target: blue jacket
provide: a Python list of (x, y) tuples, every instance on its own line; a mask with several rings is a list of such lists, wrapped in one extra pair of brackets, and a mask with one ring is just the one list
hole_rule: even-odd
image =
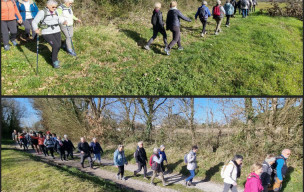
[(119, 152), (118, 148), (114, 153), (114, 165), (119, 166), (123, 166), (124, 164), (128, 164), (128, 163), (125, 156), (124, 151)]
[[(26, 12), (24, 4), (19, 2), (18, 0), (16, 4), (21, 15), (23, 22), (26, 18)], [(30, 7), (31, 14), (33, 18), (34, 19), (37, 14), (39, 10), (35, 2), (30, 1), (31, 4)]]
[(103, 151), (99, 143), (97, 141), (96, 143), (92, 142), (91, 142), (90, 146), (93, 153), (96, 154), (103, 153)]
[(197, 19), (197, 18), (199, 15), (198, 16), (200, 8), (204, 8), (203, 7), (205, 8), (205, 18), (203, 19), (207, 20), (209, 16), (210, 18), (211, 14), (210, 11), (208, 7), (204, 5), (200, 6), (202, 7), (199, 7), (197, 13), (195, 15), (195, 19)]
[(282, 181), (283, 180), (283, 176), (285, 176), (287, 172), (287, 166), (286, 161), (287, 159), (282, 155), (280, 156), (283, 158), (277, 158), (276, 162), (277, 164), (276, 168), (276, 172), (278, 179)]
[(162, 163), (165, 159), (166, 162), (167, 160), (166, 156), (165, 151), (161, 151), (160, 150), (159, 155), (162, 154)]

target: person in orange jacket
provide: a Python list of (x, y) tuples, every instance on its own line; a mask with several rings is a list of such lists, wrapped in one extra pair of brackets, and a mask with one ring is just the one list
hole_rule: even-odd
[(14, 0), (1, 0), (1, 30), (4, 47), (4, 48), (7, 52), (10, 48), (9, 41), (10, 39), (14, 46), (18, 45), (17, 41), (16, 43), (17, 32), (16, 16), (18, 17), (18, 21), (17, 21), (20, 25), (23, 22), (20, 13)]
[(46, 152), (45, 148), (44, 143), (45, 138), (42, 133), (39, 133), (38, 142), (39, 150), (39, 154), (42, 154), (42, 151), (45, 156), (46, 156)]

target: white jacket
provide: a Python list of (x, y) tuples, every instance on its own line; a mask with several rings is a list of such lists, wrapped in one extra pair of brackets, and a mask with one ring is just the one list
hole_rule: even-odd
[(235, 182), (236, 184), (237, 180), (237, 168), (235, 164), (234, 165), (233, 161), (230, 161), (226, 167), (225, 171), (224, 172), (224, 183), (231, 184), (232, 184)]

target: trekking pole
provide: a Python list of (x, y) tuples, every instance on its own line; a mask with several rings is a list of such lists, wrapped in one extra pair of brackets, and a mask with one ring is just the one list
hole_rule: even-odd
[[(67, 31), (69, 36), (71, 40), (71, 42), (72, 48), (75, 54), (76, 54), (73, 44), (72, 38), (69, 31), (68, 26), (67, 27)], [(77, 56), (76, 57), (77, 59)]]
[(36, 69), (36, 75), (38, 75), (38, 59), (39, 45), (39, 36), (37, 33), (37, 56)]

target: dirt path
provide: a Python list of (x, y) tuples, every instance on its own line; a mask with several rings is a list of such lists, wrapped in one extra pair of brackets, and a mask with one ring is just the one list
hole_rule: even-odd
[[(177, 190), (170, 189), (165, 187), (153, 186), (148, 183), (134, 179), (130, 176), (126, 181), (118, 180), (116, 177), (116, 172), (109, 171), (95, 166), (94, 169), (90, 169), (86, 160), (85, 164), (85, 168), (81, 168), (79, 160), (62, 161), (58, 158), (54, 159), (50, 156), (44, 157), (44, 155), (38, 155), (35, 151), (30, 149), (28, 152), (36, 156), (41, 157), (42, 161), (60, 166), (65, 166), (75, 167), (82, 171), (102, 178), (108, 180), (110, 180), (124, 187), (139, 191), (156, 192), (154, 191), (169, 192), (174, 192)], [(221, 192), (223, 189), (223, 185), (208, 181), (209, 182), (205, 182), (201, 180), (194, 179), (193, 182), (196, 185), (188, 188), (194, 188), (199, 189), (205, 192)], [(165, 173), (165, 179), (168, 184), (180, 184), (184, 185), (184, 181), (187, 177), (180, 174), (174, 173)], [(137, 165), (132, 164), (128, 164), (125, 168), (125, 170), (132, 172), (137, 169)], [(102, 159), (102, 166), (113, 166), (113, 160)], [(152, 170), (148, 167), (148, 175), (152, 177)], [(14, 147), (13, 145), (10, 147), (20, 150), (20, 147), (16, 145)], [(75, 153), (74, 156), (76, 157), (80, 157), (80, 153)], [(240, 192), (245, 189), (238, 187), (238, 191)], [(143, 174), (143, 170), (142, 172), (138, 174)]]

